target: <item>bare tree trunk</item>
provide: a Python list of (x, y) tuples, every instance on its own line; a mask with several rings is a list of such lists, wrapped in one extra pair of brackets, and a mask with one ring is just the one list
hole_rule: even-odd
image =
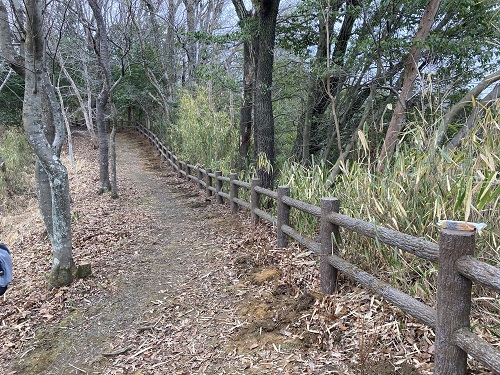
[[(0, 1), (0, 48), (3, 58), (8, 61), (11, 68), (20, 76), (24, 78), (25, 73), (23, 53), (24, 51), (24, 39), (20, 38), (16, 38), (9, 24), (9, 17), (7, 9), (3, 1)], [(22, 13), (17, 16), (18, 22), (15, 26), (18, 29), (20, 33), (24, 31), (24, 17)], [(18, 43), (20, 43), (20, 54), (15, 50), (13, 44), (14, 39)]]
[(311, 135), (312, 115), (314, 103), (314, 99), (312, 94), (316, 85), (316, 78), (311, 78), (312, 82), (310, 83), (311, 87), (309, 90), (309, 94), (307, 99), (304, 117), (302, 132), (302, 156), (301, 158), (302, 164), (307, 165), (310, 163), (310, 149)]
[(441, 0), (430, 0), (420, 21), (419, 28), (413, 40), (412, 46), (409, 53), (403, 76), (403, 83), (401, 91), (392, 116), (390, 121), (379, 158), (378, 172), (383, 172), (395, 149), (403, 123), (406, 118), (406, 104), (413, 86), (413, 84), (418, 72), (417, 65), (421, 55), (422, 43), (428, 34), (434, 22), (435, 17)]
[[(343, 162), (343, 157), (341, 139), (340, 128), (335, 101), (335, 96), (332, 90), (332, 80), (328, 76), (327, 81), (327, 93), (331, 103), (332, 118), (335, 128), (335, 132), (337, 140), (338, 153), (341, 160), (339, 161)], [(325, 26), (326, 24), (327, 50), (327, 69), (328, 75), (330, 75), (331, 66), (330, 51), (330, 26), (329, 17), (331, 4), (330, 6), (330, 0), (329, 0), (328, 5)], [(344, 18), (343, 29), (345, 24), (348, 28), (349, 37), (344, 37), (344, 39), (349, 39), (355, 19), (351, 17)], [(346, 20), (350, 22), (346, 25)], [(347, 42), (345, 47), (347, 49)], [(342, 40), (342, 37), (339, 39)]]
[(53, 236), (53, 230), (52, 207), (52, 196), (50, 184), (49, 177), (38, 158), (36, 158), (35, 167), (35, 176), (37, 187), (38, 202), (40, 213), (46, 229), (48, 238), (51, 239)]
[[(252, 115), (255, 78), (256, 58), (255, 54), (256, 50), (256, 37), (252, 36), (249, 40), (243, 40), (243, 81), (242, 102), (240, 110), (239, 139), (239, 145), (238, 168), (240, 170), (244, 169), (250, 158), (249, 154), (253, 121)], [(252, 12), (247, 10), (242, 0), (232, 0), (234, 6), (239, 19), (242, 24), (250, 21), (254, 16)]]
[(102, 87), (97, 99), (96, 106), (96, 119), (98, 132), (99, 150), (100, 182), (100, 193), (111, 190), (111, 186), (109, 174), (109, 149), (107, 132), (105, 118), (105, 111), (110, 95), (111, 85), (110, 58), (106, 25), (99, 5), (96, 0), (87, 0), (90, 6), (97, 24), (97, 43), (98, 47), (96, 51), (101, 68), (101, 72), (103, 80)]
[(252, 41), (244, 42), (244, 66), (243, 89), (243, 98), (240, 111), (240, 121), (239, 132), (240, 136), (239, 149), (239, 166), (241, 170), (248, 164), (250, 155), (249, 154), (253, 124), (253, 118), (252, 114), (253, 106), (253, 101), (255, 82), (255, 49)]
[[(178, 6), (176, 6), (174, 0), (168, 0), (168, 26), (166, 36), (166, 54), (167, 60), (164, 74), (167, 80), (167, 97), (170, 102), (173, 100), (176, 83), (177, 79), (176, 70), (176, 54), (174, 29), (175, 21), (175, 16)], [(170, 112), (167, 107), (166, 111), (168, 109), (167, 115), (168, 121), (171, 122)]]
[(108, 99), (108, 95), (105, 91), (107, 90), (102, 90), (98, 96), (96, 104), (96, 120), (98, 137), (99, 151), (99, 170), (100, 184), (99, 193), (101, 194), (111, 189), (109, 174), (109, 160), (108, 156), (109, 152), (108, 138), (105, 117), (105, 110)]
[[(53, 261), (51, 273), (49, 279), (50, 284), (56, 287), (70, 284), (73, 280), (74, 264), (72, 254), (69, 184), (67, 170), (58, 158), (64, 136), (64, 125), (59, 107), (49, 78), (44, 66), (44, 39), (42, 11), (45, 1), (37, 0), (28, 0), (26, 4), (28, 19), (31, 21), (26, 23), (26, 37), (25, 66), (31, 67), (25, 71), (25, 90), (23, 110), (24, 127), (30, 144), (35, 152), (40, 167), (47, 175), (50, 186), (52, 215), (52, 234), (49, 233), (53, 251)], [(54, 141), (51, 146), (44, 131), (44, 127), (48, 128), (55, 127)], [(43, 123), (51, 119), (53, 123)], [(51, 116), (46, 115), (51, 111)]]
[(70, 166), (73, 167), (74, 165), (74, 157), (72, 141), (72, 137), (69, 120), (68, 120), (66, 112), (64, 105), (64, 102), (62, 94), (60, 88), (60, 74), (59, 77), (57, 85), (58, 85), (56, 89), (59, 101), (59, 104), (61, 109), (61, 113), (65, 124), (67, 139), (69, 159), (70, 159)]

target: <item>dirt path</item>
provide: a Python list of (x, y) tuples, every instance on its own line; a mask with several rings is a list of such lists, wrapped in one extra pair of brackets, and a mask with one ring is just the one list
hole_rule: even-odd
[[(40, 272), (47, 272), (48, 256), (46, 242), (40, 222), (13, 242), (17, 248), (24, 247), (27, 255), (15, 254), (17, 278), (13, 284), (4, 310), (0, 309), (0, 339), (5, 344), (0, 350), (0, 374), (320, 374), (426, 374), (432, 372), (429, 335), (430, 331), (414, 324), (384, 302), (344, 280), (340, 284), (342, 297), (325, 297), (316, 292), (318, 277), (317, 263), (311, 253), (297, 247), (281, 250), (273, 249), (273, 234), (263, 226), (255, 227), (230, 214), (228, 209), (209, 201), (189, 184), (177, 178), (144, 140), (133, 134), (118, 134), (118, 156), (120, 199), (113, 201), (107, 195), (95, 196), (97, 181), (95, 177), (96, 154), (93, 160), (77, 155), (77, 165), (71, 173), (72, 191), (76, 192), (72, 209), (75, 257), (79, 261), (91, 261), (94, 276), (59, 290), (42, 291)], [(412, 357), (403, 336), (408, 336), (424, 350)], [(80, 139), (82, 156), (89, 146)]]

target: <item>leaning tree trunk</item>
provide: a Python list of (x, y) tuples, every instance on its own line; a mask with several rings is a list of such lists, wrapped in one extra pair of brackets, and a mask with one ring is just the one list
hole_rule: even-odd
[[(324, 134), (322, 127), (322, 118), (328, 107), (332, 105), (332, 99), (335, 95), (344, 78), (339, 73), (327, 70), (327, 77), (311, 76), (306, 110), (302, 116), (298, 126), (303, 125), (303, 129), (298, 129), (296, 143), (296, 147), (302, 149), (300, 155), (303, 164), (308, 164), (311, 156), (318, 153), (323, 148)], [(318, 15), (319, 26), (318, 33), (318, 41), (315, 59), (315, 63), (320, 69), (325, 67), (326, 63), (330, 59), (329, 52), (333, 38), (330, 33), (334, 28), (339, 10), (345, 2), (338, 1), (327, 7), (326, 12)], [(358, 13), (347, 10), (337, 37), (331, 57), (334, 64), (338, 67), (343, 67), (346, 53)], [(345, 5), (349, 8), (359, 6), (359, 0), (348, 0)]]
[(429, 33), (439, 7), (440, 0), (430, 0), (420, 21), (418, 30), (414, 37), (410, 51), (407, 60), (403, 75), (403, 83), (401, 91), (388, 127), (387, 131), (379, 158), (378, 172), (383, 172), (393, 153), (396, 147), (402, 127), (402, 125), (406, 118), (406, 105), (412, 89), (414, 81), (418, 72), (417, 65), (421, 55), (422, 47), (422, 43)]
[[(55, 95), (47, 73), (44, 66), (44, 39), (42, 9), (44, 2), (40, 0), (32, 0), (27, 2), (27, 12), (29, 21), (26, 25), (26, 39), (25, 66), (33, 68), (25, 70), (25, 87), (23, 111), (23, 121), (28, 140), (37, 158), (39, 165), (39, 171), (45, 171), (50, 187), (50, 195), (52, 234), (49, 233), (53, 251), (53, 262), (49, 280), (52, 286), (57, 287), (70, 284), (73, 280), (74, 264), (72, 255), (70, 203), (68, 174), (58, 155), (64, 136), (64, 123), (59, 123), (62, 119), (58, 103), (54, 101)], [(55, 126), (54, 141), (50, 144), (43, 129)]]
[(477, 103), (472, 112), (468, 117), (465, 125), (454, 135), (452, 139), (447, 142), (444, 148), (448, 151), (458, 146), (461, 140), (475, 127), (480, 116), (485, 112), (486, 108), (490, 108), (496, 104), (500, 98), (500, 83), (497, 83), (493, 89), (489, 92), (487, 96), (482, 99)]
[(272, 101), (272, 87), (276, 21), (279, 5), (279, 0), (270, 0), (268, 1), (259, 1), (259, 9), (257, 9), (259, 22), (258, 29), (258, 37), (259, 39), (257, 55), (254, 112), (255, 112), (254, 131), (255, 147), (259, 161), (264, 156), (267, 162), (263, 164), (257, 161), (257, 175), (261, 180), (262, 186), (268, 188), (272, 185), (274, 172), (273, 169), (275, 165), (274, 123)]

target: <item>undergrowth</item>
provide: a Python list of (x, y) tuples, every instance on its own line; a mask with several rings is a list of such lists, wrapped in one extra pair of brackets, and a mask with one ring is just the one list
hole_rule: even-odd
[[(477, 131), (465, 140), (460, 147), (449, 152), (440, 149), (430, 150), (428, 146), (434, 143), (419, 124), (411, 124), (402, 139), (391, 166), (381, 175), (373, 172), (373, 166), (368, 163), (369, 158), (366, 154), (346, 163), (332, 185), (328, 183), (331, 169), (323, 162), (313, 162), (308, 168), (296, 163), (288, 162), (281, 169), (279, 184), (290, 186), (292, 197), (318, 206), (320, 197), (335, 197), (341, 200), (341, 213), (373, 223), (390, 228), (434, 242), (438, 241), (440, 228), (436, 225), (439, 219), (485, 222), (488, 226), (476, 239), (476, 257), (497, 267), (500, 262), (500, 225), (499, 221), (500, 195), (500, 127), (498, 118), (494, 119), (490, 116), (485, 116)], [(345, 257), (354, 261), (372, 273), (384, 277), (411, 294), (433, 303), (435, 294), (435, 279), (437, 267), (431, 263), (379, 242), (342, 230), (341, 251)], [(314, 235), (319, 227), (318, 219), (292, 209), (293, 226), (303, 233)]]
[(0, 139), (0, 154), (3, 161), (0, 166), (0, 197), (1, 205), (7, 209), (11, 209), (19, 204), (17, 198), (32, 194), (34, 187), (33, 158), (32, 153), (26, 138), (23, 132), (15, 128), (10, 128), (5, 131)]

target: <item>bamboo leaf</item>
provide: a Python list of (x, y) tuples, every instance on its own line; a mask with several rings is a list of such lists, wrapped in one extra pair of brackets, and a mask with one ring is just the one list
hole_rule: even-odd
[(464, 220), (467, 221), (469, 217), (471, 211), (472, 201), (472, 192), (473, 194), (472, 188), (473, 176), (470, 176), (468, 179), (467, 183), (466, 194), (467, 198), (465, 210), (465, 215)]

